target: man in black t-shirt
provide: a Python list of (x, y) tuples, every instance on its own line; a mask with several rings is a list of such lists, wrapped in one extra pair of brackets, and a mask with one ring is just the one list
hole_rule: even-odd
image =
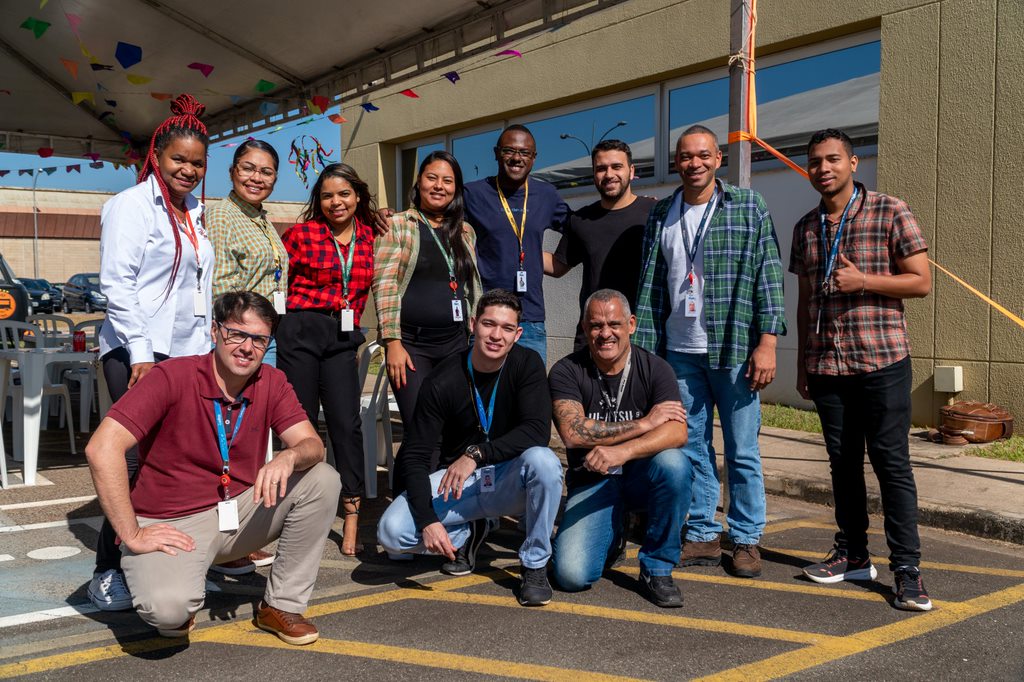
[[(656, 201), (652, 198), (637, 196), (630, 190), (635, 171), (629, 146), (620, 140), (604, 140), (595, 146), (592, 153), (594, 184), (600, 195), (600, 200), (581, 208), (570, 216), (568, 225), (554, 253), (544, 253), (545, 274), (560, 278), (582, 262), (583, 276), (579, 299), (582, 318), (584, 303), (592, 293), (600, 289), (613, 289), (623, 294), (631, 307), (635, 307), (637, 288), (641, 265), (642, 238), (649, 213)], [(587, 347), (586, 335), (581, 323), (577, 329), (574, 350), (579, 351)]]
[[(551, 408), (544, 366), (537, 352), (516, 344), (522, 332), (520, 298), (499, 288), (482, 296), (470, 324), (476, 339), (471, 349), (451, 356), (436, 366), (425, 380), (398, 456), (404, 463), (405, 491), (387, 508), (378, 525), (378, 542), (390, 553), (436, 553), (448, 558), (441, 571), (453, 575), (468, 575), (474, 568), (476, 555), (488, 531), (487, 519), (503, 516), (523, 516), (527, 536), (519, 551), (523, 581), (518, 597), (521, 604), (532, 607), (547, 604), (552, 596), (546, 568), (551, 554), (551, 535), (562, 492), (562, 465), (549, 447)], [(431, 454), (440, 441), (440, 469), (431, 472)]]
[(605, 288), (592, 294), (585, 304), (584, 319), (588, 348), (565, 357), (554, 366), (549, 377), (555, 424), (566, 447), (569, 467), (566, 509), (555, 540), (554, 573), (559, 586), (568, 591), (584, 590), (599, 579), (604, 569), (614, 561), (624, 533), (623, 520), (627, 511), (645, 509), (649, 519), (639, 555), (642, 590), (651, 601), (660, 607), (680, 607), (683, 599), (671, 576), (681, 552), (681, 528), (690, 499), (692, 469), (681, 448), (686, 442), (686, 417), (673, 370), (663, 359), (629, 343), (636, 321), (623, 294)]

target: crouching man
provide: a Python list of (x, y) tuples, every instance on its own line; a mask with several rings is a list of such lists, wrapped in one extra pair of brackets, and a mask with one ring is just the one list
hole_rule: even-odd
[[(474, 569), (477, 552), (488, 532), (488, 519), (507, 515), (524, 517), (526, 538), (519, 551), (522, 568), (522, 583), (518, 598), (523, 606), (538, 606), (550, 603), (551, 591), (546, 572), (551, 552), (551, 535), (562, 492), (562, 465), (547, 445), (550, 438), (551, 403), (543, 364), (538, 353), (515, 344), (522, 332), (520, 300), (512, 293), (498, 289), (482, 295), (471, 323), (475, 339), (472, 348), (450, 357), (435, 367), (422, 386), (412, 421), (398, 454), (405, 472), (405, 492), (392, 502), (378, 524), (378, 541), (387, 551), (397, 553), (433, 553), (448, 557), (441, 571), (453, 575), (467, 575)], [(431, 473), (431, 453), (440, 441), (440, 469)]]
[(673, 371), (666, 361), (629, 343), (637, 323), (624, 296), (615, 290), (601, 289), (590, 296), (585, 305), (583, 321), (588, 347), (561, 359), (552, 370), (550, 378), (555, 424), (566, 447), (569, 466), (567, 504), (554, 547), (554, 573), (559, 586), (568, 591), (584, 590), (597, 581), (625, 547), (623, 520), (628, 510), (647, 511), (647, 525), (639, 554), (641, 590), (657, 607), (682, 607), (682, 596), (670, 575), (681, 554), (681, 528), (691, 496), (692, 468), (680, 448), (687, 442), (686, 417)]
[[(325, 448), (281, 370), (261, 364), (279, 317), (264, 297), (249, 291), (223, 294), (214, 303), (212, 337), (215, 347), (211, 354), (170, 359), (157, 365), (111, 409), (85, 450), (99, 500), (121, 542), (122, 566), (138, 615), (164, 637), (185, 637), (194, 628), (195, 614), (204, 604), (206, 571), (211, 565), (237, 559), (280, 539), (264, 598), (256, 611), (256, 625), (295, 645), (310, 644), (319, 637), (315, 626), (302, 617), (314, 586), (325, 541), (335, 514), (341, 483), (334, 469), (323, 463)], [(138, 444), (140, 464), (136, 478), (129, 485), (125, 465), (125, 451)], [(287, 447), (265, 463), (268, 431), (272, 429)]]

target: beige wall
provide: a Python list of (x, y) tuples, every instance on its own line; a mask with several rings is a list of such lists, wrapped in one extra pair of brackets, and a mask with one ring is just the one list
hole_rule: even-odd
[[(880, 127), (877, 178), (878, 189), (906, 198), (921, 221), (930, 244), (932, 257), (1011, 309), (1024, 312), (1024, 265), (1024, 230), (1020, 230), (1019, 182), (1024, 166), (1018, 147), (1024, 136), (1024, 81), (1024, 3), (1018, 0), (760, 0), (757, 30), (759, 56), (869, 29), (882, 31)], [(518, 44), (523, 59), (476, 59), (457, 67), (465, 75), (454, 87), (441, 77), (414, 84), (421, 98), (409, 106), (389, 106), (367, 115), (354, 103), (343, 111), (352, 124), (343, 127), (345, 155), (368, 179), (384, 204), (394, 203), (395, 148), (403, 142), (541, 110), (724, 65), (728, 55), (728, 2), (724, 0), (630, 0)], [(947, 397), (932, 392), (932, 370), (937, 363), (964, 366), (965, 398), (997, 401), (1024, 416), (1024, 331), (938, 272), (933, 296), (907, 305), (914, 357), (914, 421), (919, 424), (934, 423), (937, 410)], [(547, 298), (557, 306), (566, 292), (552, 286)], [(376, 93), (375, 102), (389, 94)]]
[[(72, 275), (83, 272), (97, 272), (99, 268), (99, 240), (41, 239), (39, 243), (39, 277), (46, 279), (55, 284), (63, 284)], [(0, 238), (0, 251), (17, 277), (33, 278), (33, 240), (20, 238)]]

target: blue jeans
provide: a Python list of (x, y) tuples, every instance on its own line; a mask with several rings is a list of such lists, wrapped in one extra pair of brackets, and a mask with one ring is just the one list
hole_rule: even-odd
[(519, 324), (523, 328), (523, 332), (517, 343), (521, 346), (536, 351), (541, 357), (546, 366), (546, 353), (547, 347), (545, 322), (531, 322), (523, 321)]
[[(552, 555), (551, 536), (561, 498), (562, 486), (562, 466), (556, 455), (547, 447), (531, 447), (514, 459), (495, 465), (495, 488), (493, 492), (481, 492), (480, 468), (467, 478), (460, 499), (450, 494), (447, 503), (437, 491), (446, 469), (437, 470), (430, 477), (434, 510), (456, 548), (463, 547), (469, 538), (471, 521), (502, 516), (524, 516), (526, 538), (519, 551), (520, 560), (526, 568), (543, 568)], [(409, 506), (406, 492), (392, 502), (380, 519), (377, 531), (378, 541), (388, 553), (427, 553)]]
[(277, 344), (276, 339), (272, 339), (267, 349), (264, 354), (263, 364), (276, 367), (277, 353)]
[(718, 369), (710, 368), (707, 354), (693, 354), (667, 351), (666, 359), (675, 371), (684, 405), (687, 411), (688, 441), (684, 449), (694, 468), (693, 497), (687, 522), (686, 540), (700, 542), (713, 541), (723, 529), (715, 517), (720, 487), (713, 444), (713, 408), (717, 407), (723, 431), (730, 502), (727, 517), (729, 539), (735, 544), (757, 544), (766, 523), (766, 504), (758, 441), (761, 417), (758, 393), (750, 390), (746, 363), (738, 367)]
[(581, 591), (599, 580), (608, 562), (610, 551), (617, 547), (622, 533), (625, 512), (633, 510), (647, 510), (648, 522), (644, 540), (639, 553), (639, 562), (644, 573), (656, 576), (669, 576), (680, 557), (681, 549), (680, 533), (691, 493), (691, 465), (681, 449), (667, 449), (647, 459), (634, 460), (625, 464), (622, 474), (605, 476), (602, 480), (569, 489), (564, 515), (554, 543), (554, 575), (561, 588), (568, 591)]

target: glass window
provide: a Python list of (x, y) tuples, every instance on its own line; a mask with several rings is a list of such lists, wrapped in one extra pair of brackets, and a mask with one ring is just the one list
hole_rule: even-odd
[(593, 146), (602, 139), (619, 139), (630, 145), (638, 178), (652, 177), (654, 173), (654, 147), (656, 96), (652, 94), (645, 96), (527, 123), (537, 142), (538, 155), (532, 175), (563, 188), (582, 186), (592, 187), (593, 177), (590, 153)]
[(456, 158), (462, 170), (464, 182), (468, 183), (496, 174), (496, 164), (493, 149), (503, 128), (497, 127), (493, 129), (452, 139), (452, 153)]
[(446, 149), (443, 141), (435, 142), (401, 150), (401, 175), (398, 188), (396, 205), (401, 209), (407, 208), (408, 195), (416, 176), (420, 162), (431, 152)]

